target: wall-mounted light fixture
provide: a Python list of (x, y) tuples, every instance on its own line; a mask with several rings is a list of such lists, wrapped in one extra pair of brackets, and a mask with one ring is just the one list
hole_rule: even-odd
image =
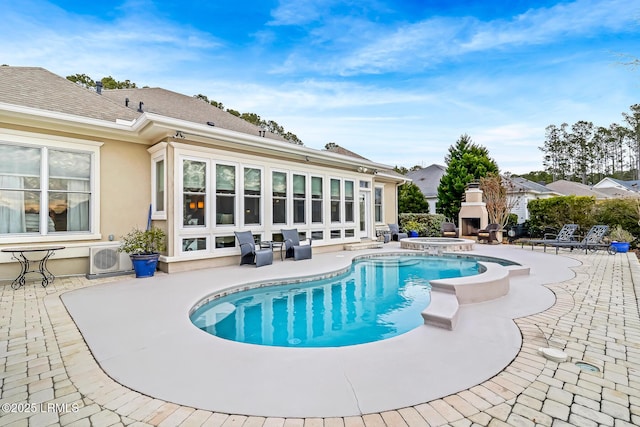
[(365, 173), (369, 172), (369, 169), (363, 166), (359, 166), (361, 167), (358, 167), (357, 171), (360, 173)]
[(174, 138), (178, 138), (183, 139), (185, 138), (184, 133), (183, 135), (182, 131), (176, 131), (176, 134), (175, 132)]

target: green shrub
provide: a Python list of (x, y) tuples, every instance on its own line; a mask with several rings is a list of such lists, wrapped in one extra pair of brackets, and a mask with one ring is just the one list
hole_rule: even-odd
[[(410, 229), (417, 231), (421, 237), (436, 237), (441, 236), (441, 223), (445, 221), (444, 215), (440, 214), (410, 213), (404, 213), (399, 215), (399, 225), (402, 230), (409, 231), (408, 224), (411, 224), (417, 228), (412, 228)], [(412, 224), (414, 222), (419, 225)]]
[(546, 199), (538, 199), (529, 201), (528, 206), (530, 217), (528, 221), (529, 233), (533, 236), (541, 236), (545, 228), (561, 229), (564, 224), (578, 224), (581, 230), (587, 230), (597, 223), (595, 215), (595, 197), (579, 196), (560, 196)]

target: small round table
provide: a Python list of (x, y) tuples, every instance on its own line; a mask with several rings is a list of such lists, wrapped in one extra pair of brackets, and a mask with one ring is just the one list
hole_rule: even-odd
[[(17, 260), (21, 266), (21, 271), (18, 277), (14, 279), (11, 285), (12, 289), (16, 290), (25, 285), (25, 277), (27, 273), (39, 273), (42, 277), (42, 286), (45, 287), (50, 283), (54, 283), (55, 277), (47, 268), (47, 261), (57, 250), (61, 250), (65, 248), (64, 246), (51, 246), (49, 247), (27, 248), (7, 248), (1, 249), (1, 252), (12, 253), (12, 259)], [(29, 260), (25, 254), (29, 254), (32, 253), (42, 253), (45, 255), (39, 260)], [(38, 262), (38, 269), (30, 269), (30, 264)]]

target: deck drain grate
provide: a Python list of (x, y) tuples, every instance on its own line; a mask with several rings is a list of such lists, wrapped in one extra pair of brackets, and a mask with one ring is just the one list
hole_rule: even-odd
[(576, 362), (575, 365), (579, 367), (582, 371), (594, 373), (596, 373), (601, 372), (599, 368), (591, 364), (584, 362)]

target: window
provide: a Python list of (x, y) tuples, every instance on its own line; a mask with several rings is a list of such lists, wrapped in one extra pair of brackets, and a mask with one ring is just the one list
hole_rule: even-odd
[(380, 187), (376, 187), (375, 190), (374, 200), (375, 220), (376, 223), (383, 223), (383, 214), (382, 210), (383, 204), (383, 189)]
[(236, 241), (235, 236), (231, 235), (233, 236), (221, 236), (215, 237), (215, 247), (219, 249), (226, 248), (232, 248), (236, 246), (235, 239)]
[(302, 175), (293, 174), (293, 220), (295, 224), (302, 224), (306, 223), (305, 215), (306, 197), (306, 176)]
[(235, 224), (235, 199), (236, 177), (236, 170), (235, 166), (223, 165), (218, 164), (216, 167), (216, 225), (231, 225)]
[(204, 227), (206, 224), (206, 212), (205, 208), (206, 190), (207, 162), (202, 161), (184, 159), (183, 162), (183, 226), (197, 226)]
[(312, 223), (323, 223), (323, 179), (320, 177), (311, 177), (311, 183), (312, 213)]
[(261, 222), (260, 208), (261, 204), (261, 170), (256, 168), (244, 168), (244, 225), (259, 225)]
[(151, 191), (152, 219), (159, 220), (167, 220), (166, 211), (167, 201), (166, 189), (167, 185), (166, 178), (166, 143), (162, 142), (146, 150), (151, 154), (151, 162), (150, 166), (151, 176)]
[(207, 249), (207, 237), (196, 237), (194, 238), (186, 238), (182, 239), (182, 252), (193, 251), (201, 251)]
[(286, 206), (287, 184), (287, 175), (283, 172), (272, 172), (272, 216), (274, 224), (286, 224), (287, 220), (286, 215)]
[(26, 233), (47, 234), (58, 232), (90, 232), (90, 222), (92, 196), (91, 189), (91, 174), (93, 157), (91, 153), (64, 150), (56, 148), (34, 147), (0, 144), (0, 234)]
[(344, 181), (345, 203), (345, 222), (354, 222), (354, 181)]
[(341, 218), (340, 211), (340, 201), (341, 197), (340, 186), (340, 180), (336, 179), (331, 179), (330, 182), (331, 188), (331, 192), (330, 196), (331, 198), (330, 202), (331, 210), (331, 222), (340, 222)]
[(324, 238), (324, 232), (322, 231), (311, 231), (311, 236), (313, 240), (323, 240)]
[(48, 168), (49, 172), (49, 191), (48, 195), (49, 215), (53, 220), (56, 231), (89, 231), (90, 180), (91, 156), (86, 153), (77, 153), (55, 150), (49, 150)]
[(155, 172), (154, 182), (155, 184), (155, 211), (160, 212), (165, 211), (165, 200), (164, 196), (165, 192), (165, 162), (163, 158), (156, 161), (154, 170)]

